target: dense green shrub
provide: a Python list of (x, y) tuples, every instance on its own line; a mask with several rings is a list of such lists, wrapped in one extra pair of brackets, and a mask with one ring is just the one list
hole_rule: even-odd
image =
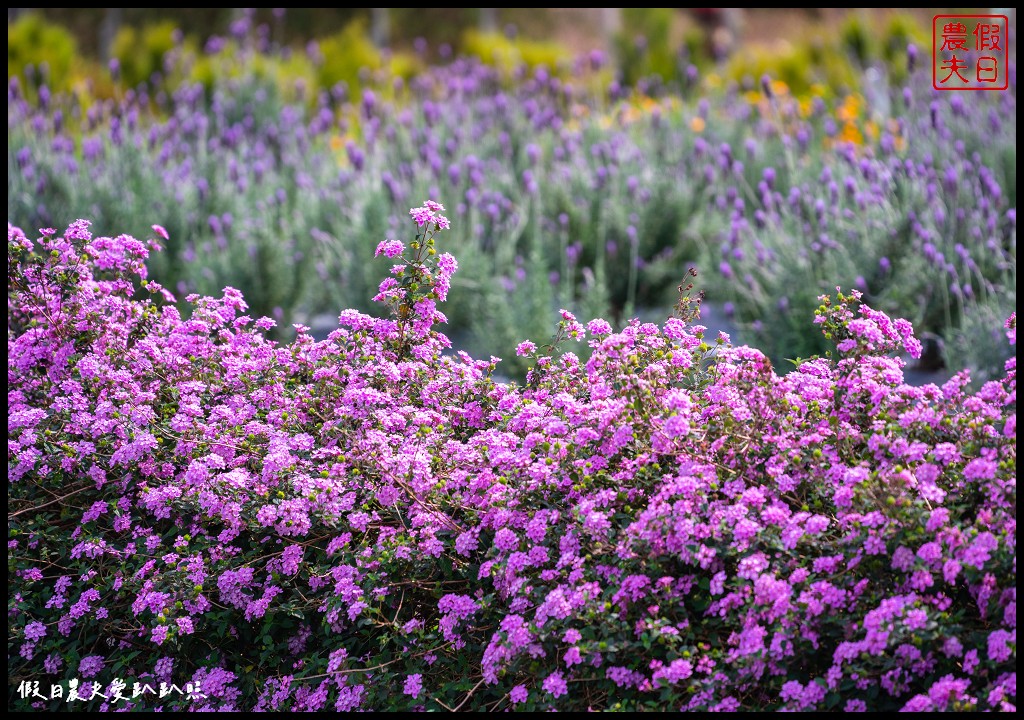
[(675, 41), (673, 29), (676, 10), (672, 8), (623, 8), (623, 29), (615, 39), (616, 56), (624, 83), (632, 86), (653, 76), (668, 84), (679, 84), (683, 79), (689, 58), (682, 58), (680, 52), (681, 47), (693, 48), (694, 44), (686, 45)]
[(542, 67), (566, 77), (572, 59), (570, 53), (557, 43), (537, 41), (520, 38), (510, 38), (501, 33), (469, 30), (463, 34), (462, 45), (465, 54), (478, 58), (486, 64), (497, 68), (509, 75), (524, 68), (531, 69)]
[(8, 26), (8, 78), (18, 78), (33, 92), (44, 84), (50, 92), (67, 91), (71, 86), (72, 70), (79, 62), (75, 40), (71, 34), (59, 26), (47, 23), (37, 13), (25, 13)]
[(141, 83), (150, 81), (155, 73), (163, 73), (165, 57), (179, 44), (175, 41), (176, 25), (168, 21), (137, 29), (131, 26), (122, 26), (114, 38), (111, 53), (116, 62), (121, 78), (128, 87), (134, 87)]
[(317, 69), (317, 78), (319, 87), (330, 89), (340, 82), (344, 82), (349, 88), (356, 89), (362, 85), (361, 74), (381, 68), (384, 64), (380, 51), (374, 45), (367, 35), (365, 21), (357, 18), (338, 33), (319, 41), (319, 61)]

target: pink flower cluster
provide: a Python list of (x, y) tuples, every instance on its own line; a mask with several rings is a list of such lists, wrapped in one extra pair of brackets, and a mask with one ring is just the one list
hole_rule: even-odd
[(433, 224), (437, 230), (450, 229), (450, 224), (448, 218), (441, 214), (445, 210), (444, 206), (437, 202), (428, 200), (422, 206), (410, 209), (410, 215), (419, 228), (428, 228)]

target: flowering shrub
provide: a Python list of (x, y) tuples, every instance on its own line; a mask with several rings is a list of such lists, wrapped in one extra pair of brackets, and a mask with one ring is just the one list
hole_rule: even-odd
[[(377, 319), (346, 309), (330, 338), (316, 343), (302, 325), (288, 346), (265, 338), (274, 320), (248, 317), (243, 295), (227, 287), (220, 298), (189, 296), (190, 319), (144, 296), (168, 293), (145, 276), (150, 245), (127, 236), (93, 238), (85, 220), (33, 240), (9, 224), (9, 707), (13, 709), (260, 710), (1014, 710), (1016, 670), (1015, 451), (1015, 357), (1001, 378), (968, 395), (963, 372), (941, 387), (903, 385), (901, 352), (920, 352), (910, 326), (861, 304), (858, 292), (821, 298), (816, 320), (835, 350), (780, 377), (762, 352), (706, 339), (698, 320), (673, 316), (661, 326), (633, 321), (618, 331), (600, 319), (585, 325), (563, 310), (556, 342), (543, 351), (525, 341), (518, 351), (533, 363), (525, 385), (494, 383), (497, 360), (447, 354), (439, 310), (457, 265), (435, 237), (449, 225), (442, 206), (429, 202), (411, 212), (419, 233), (413, 243), (385, 239), (376, 250), (394, 265), (378, 291), (391, 316)], [(590, 345), (589, 361), (561, 348), (562, 342)], [(62, 700), (45, 699), (52, 684), (69, 689)], [(1015, 343), (1015, 315), (1004, 330)]]

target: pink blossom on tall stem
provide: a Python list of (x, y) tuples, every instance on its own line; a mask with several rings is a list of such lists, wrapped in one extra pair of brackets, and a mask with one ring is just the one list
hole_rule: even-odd
[(405, 248), (402, 242), (395, 240), (386, 240), (379, 243), (375, 251), (375, 257), (382, 255), (382, 254), (389, 258), (394, 258), (402, 254)]
[(410, 215), (419, 227), (428, 227), (432, 223), (436, 225), (437, 229), (450, 229), (449, 219), (440, 213), (445, 211), (444, 206), (439, 203), (433, 201), (427, 200), (422, 206), (410, 209)]

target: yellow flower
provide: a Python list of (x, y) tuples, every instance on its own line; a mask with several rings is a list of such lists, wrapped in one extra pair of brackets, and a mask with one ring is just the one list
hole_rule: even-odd
[(840, 140), (853, 143), (859, 145), (863, 144), (864, 140), (863, 135), (854, 123), (850, 122), (846, 122), (839, 136)]
[(706, 125), (705, 121), (702, 117), (698, 116), (694, 116), (690, 123), (691, 130), (696, 133), (700, 133), (704, 130)]
[(862, 104), (862, 98), (856, 94), (851, 94), (846, 97), (841, 105), (836, 111), (836, 115), (839, 120), (846, 122), (854, 120), (859, 114)]

